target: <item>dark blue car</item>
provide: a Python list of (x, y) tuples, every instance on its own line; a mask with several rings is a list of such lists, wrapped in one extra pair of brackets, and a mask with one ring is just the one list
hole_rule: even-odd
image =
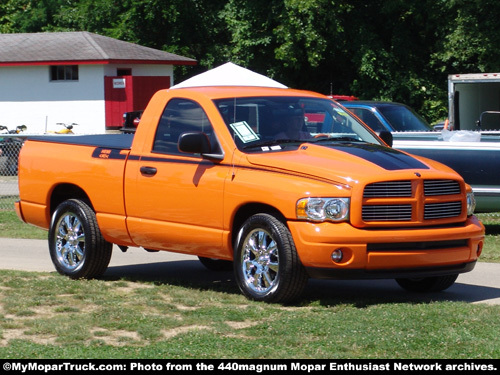
[(345, 107), (356, 115), (366, 124), (376, 132), (387, 131), (392, 132), (415, 131), (432, 131), (433, 129), (431, 125), (411, 108), (403, 104), (393, 102), (373, 101), (346, 101), (341, 103)]

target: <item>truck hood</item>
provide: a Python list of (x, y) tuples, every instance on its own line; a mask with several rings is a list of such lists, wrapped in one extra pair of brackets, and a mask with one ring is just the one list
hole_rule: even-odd
[(376, 174), (385, 175), (391, 171), (412, 170), (427, 170), (431, 169), (430, 165), (409, 155), (397, 150), (373, 144), (349, 144), (319, 145), (304, 143), (297, 150), (252, 154), (247, 155), (249, 162), (254, 165), (287, 171), (297, 174), (297, 173), (350, 185), (352, 181), (358, 180), (363, 176)]

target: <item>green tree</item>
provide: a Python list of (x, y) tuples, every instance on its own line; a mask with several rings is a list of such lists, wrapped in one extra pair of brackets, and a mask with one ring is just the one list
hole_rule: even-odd
[(356, 16), (361, 18), (359, 28), (349, 30), (352, 48), (352, 62), (357, 68), (357, 74), (351, 86), (354, 93), (364, 98), (399, 101), (412, 106), (430, 121), (446, 115), (447, 108), (446, 95), (446, 74), (433, 70), (429, 63), (430, 58), (445, 34), (445, 30), (439, 26), (442, 24), (442, 1), (430, 0), (394, 0), (390, 1), (366, 1), (356, 7)]
[(333, 1), (325, 0), (284, 0), (284, 12), (278, 18), (279, 24), (274, 31), (279, 45), (276, 51), (276, 58), (283, 66), (286, 77), (292, 81), (295, 86), (319, 91), (326, 94), (335, 88), (335, 93), (348, 93), (348, 82), (352, 74), (353, 70), (347, 48), (346, 29), (347, 21), (353, 9), (350, 1), (338, 0)]
[[(61, 14), (60, 23), (64, 26), (64, 21), (76, 19), (78, 29), (96, 32), (119, 39), (170, 52), (197, 59), (200, 66), (190, 70), (194, 73), (206, 67), (211, 67), (219, 54), (220, 47), (227, 40), (218, 15), (224, 4), (207, 0), (171, 0), (167, 2), (163, 0), (126, 0), (119, 2), (112, 0), (97, 2), (90, 0), (79, 0), (76, 9), (78, 17), (72, 19), (69, 7), (66, 12), (66, 18)], [(189, 73), (186, 68), (180, 67), (176, 71), (176, 76), (181, 78)], [(87, 20), (90, 10), (97, 16), (92, 20)]]
[(46, 27), (52, 24), (54, 16), (59, 8), (63, 4), (64, 0), (3, 0), (0, 6), (0, 33), (27, 32), (38, 32), (46, 30)]
[(498, 22), (500, 15), (500, 2), (493, 0), (450, 0), (442, 2), (444, 16), (447, 21), (442, 24), (446, 31), (445, 36), (432, 56), (431, 63), (435, 69), (449, 74), (458, 73), (495, 72), (500, 71), (500, 35), (498, 31)]
[(219, 59), (233, 62), (274, 78), (277, 73), (276, 68), (274, 51), (277, 47), (276, 41), (273, 35), (273, 31), (277, 24), (277, 16), (281, 13), (282, 5), (282, 1), (270, 0), (228, 0), (219, 15), (224, 24), (229, 40), (225, 47), (220, 49), (222, 53)]
[(126, 10), (125, 3), (113, 0), (66, 0), (61, 5), (54, 16), (54, 20), (52, 24), (47, 26), (44, 30), (51, 31), (87, 31), (107, 35), (113, 31), (117, 16)]
[[(229, 0), (221, 14), (227, 25), (231, 38), (231, 43), (227, 50), (227, 57), (233, 61), (274, 78), (292, 87), (313, 89), (329, 94), (330, 86), (334, 80), (336, 87), (347, 87), (345, 80), (351, 70), (349, 61), (345, 59), (345, 41), (342, 21), (351, 8), (348, 1), (314, 0)], [(337, 85), (337, 81), (344, 83)]]

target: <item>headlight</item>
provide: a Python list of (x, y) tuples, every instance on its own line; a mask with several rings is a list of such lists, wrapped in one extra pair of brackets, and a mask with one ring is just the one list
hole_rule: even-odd
[(297, 216), (299, 219), (303, 219), (315, 221), (323, 221), (327, 220), (336, 221), (343, 221), (349, 219), (349, 214), (350, 198), (305, 198), (297, 201)]
[(467, 200), (467, 215), (469, 216), (473, 215), (476, 205), (474, 194), (472, 191), (468, 191), (467, 194), (466, 198)]

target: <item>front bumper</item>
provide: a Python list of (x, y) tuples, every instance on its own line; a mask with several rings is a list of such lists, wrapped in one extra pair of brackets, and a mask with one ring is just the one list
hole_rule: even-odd
[[(427, 277), (468, 272), (472, 270), (482, 250), (484, 242), (484, 225), (475, 217), (468, 217), (465, 223), (457, 226), (450, 226), (415, 228), (365, 229), (354, 228), (348, 223), (317, 223), (294, 221), (288, 222), (300, 259), (311, 277), (320, 278), (354, 279), (410, 277)], [(335, 249), (341, 249), (344, 255), (341, 261), (335, 263), (330, 256)]]

